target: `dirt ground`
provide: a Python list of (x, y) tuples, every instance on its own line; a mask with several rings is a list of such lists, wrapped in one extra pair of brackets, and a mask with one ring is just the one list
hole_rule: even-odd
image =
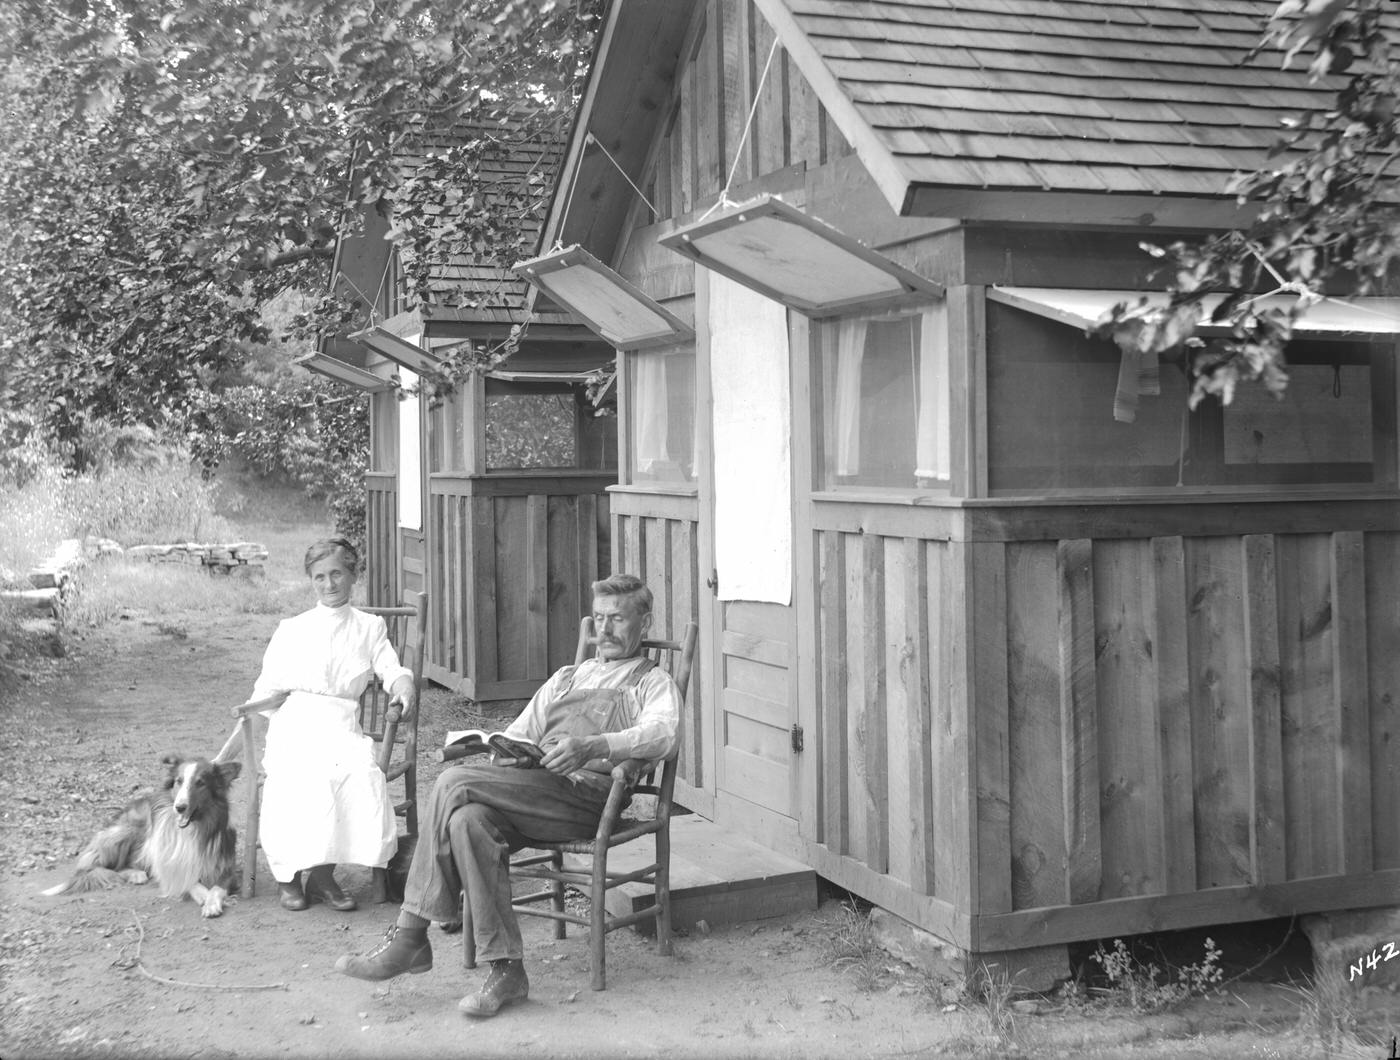
[[(609, 937), (609, 990), (589, 991), (585, 937), (554, 942), (542, 920), (525, 921), (530, 1000), (491, 1021), (468, 1022), (455, 1005), (483, 973), (462, 970), (459, 938), (433, 928), (434, 971), (380, 985), (351, 980), (332, 970), (337, 954), (364, 951), (393, 919), (392, 907), (367, 905), (348, 915), (318, 905), (299, 915), (280, 910), (265, 872), (257, 897), (234, 900), (222, 918), (204, 921), (193, 903), (161, 899), (149, 885), (48, 900), (37, 893), (62, 878), (82, 844), (127, 798), (156, 781), (159, 755), (169, 750), (213, 754), (231, 727), (227, 708), (245, 698), (277, 616), (188, 613), (160, 618), (134, 614), (69, 643), (66, 658), (33, 665), (27, 679), (0, 691), (0, 723), (6, 763), (0, 790), (0, 1060), (36, 1056), (274, 1057), (355, 1056), (393, 1057), (480, 1056), (634, 1057), (1149, 1056), (1290, 1057), (1326, 1055), (1308, 1029), (1304, 994), (1282, 982), (1236, 981), (1219, 998), (1192, 1002), (1168, 1015), (1136, 1018), (1128, 1011), (1031, 998), (1000, 1016), (880, 954), (834, 962), (831, 940), (850, 919), (834, 894), (815, 914), (757, 922), (679, 938), (674, 958), (661, 957), (629, 930)], [(435, 747), (445, 730), (481, 720), (470, 703), (438, 690), (427, 697), (422, 747)], [(1371, 1043), (1400, 1027), (1396, 992), (1360, 985), (1351, 1001), (1363, 1009)], [(365, 903), (368, 872), (342, 869), (340, 876)], [(1387, 1051), (1353, 1041), (1342, 1055), (1381, 1058)], [(245, 784), (235, 783), (235, 819), (241, 821)], [(425, 753), (425, 788), (439, 769)]]

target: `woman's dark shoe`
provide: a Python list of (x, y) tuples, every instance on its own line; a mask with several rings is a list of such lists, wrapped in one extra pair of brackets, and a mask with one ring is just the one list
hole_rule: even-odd
[(339, 957), (335, 965), (337, 971), (356, 978), (374, 981), (386, 980), (405, 973), (417, 974), (429, 971), (432, 967), (432, 951), (424, 928), (410, 929), (396, 925), (389, 928), (378, 946), (363, 956), (345, 955)]
[(308, 906), (307, 899), (298, 880), (294, 878), (291, 882), (278, 882), (280, 906), (285, 909), (291, 911), (304, 911)]
[(337, 911), (347, 912), (357, 910), (357, 903), (355, 899), (344, 892), (336, 882), (331, 871), (312, 870), (307, 876), (305, 888), (305, 901), (309, 903), (323, 901)]

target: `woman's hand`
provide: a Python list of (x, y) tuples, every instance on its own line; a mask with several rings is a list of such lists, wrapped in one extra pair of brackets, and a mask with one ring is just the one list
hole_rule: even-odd
[(417, 695), (417, 690), (412, 677), (405, 675), (398, 678), (391, 687), (389, 704), (391, 708), (397, 704), (402, 714), (411, 710), (416, 703)]

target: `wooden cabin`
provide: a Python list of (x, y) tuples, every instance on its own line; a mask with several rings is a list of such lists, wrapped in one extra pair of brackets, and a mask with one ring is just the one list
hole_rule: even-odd
[(620, 480), (608, 489), (613, 568), (637, 572), (655, 588), (664, 633), (697, 618), (702, 638), (677, 800), (726, 828), (751, 836), (973, 956), (1063, 968), (1067, 942), (1398, 901), (1400, 877), (1400, 485), (1397, 481), (1396, 299), (1324, 302), (1288, 349), (1292, 384), (1280, 403), (1253, 387), (1190, 412), (1180, 356), (1142, 372), (1084, 329), (1117, 300), (1155, 288), (1142, 240), (1163, 243), (1244, 223), (1226, 180), (1262, 159), (1285, 113), (1326, 104), (1329, 91), (1267, 53), (1243, 66), (1272, 0), (974, 0), (855, 4), (826, 0), (613, 1), (545, 230), (546, 253), (520, 270), (619, 348)]
[[(526, 308), (527, 284), (507, 270), (446, 256), (428, 262), (429, 296), (416, 299), (404, 281), (403, 250), (389, 236), (391, 217), (369, 210), (362, 235), (343, 240), (337, 248), (333, 283), (364, 307), (360, 325), (326, 341), (305, 366), (370, 392), (371, 454), (367, 483), (367, 602), (378, 606), (400, 600), (403, 590), (427, 591), (430, 609), (425, 675), (475, 700), (524, 699), (575, 653), (578, 617), (588, 607), (590, 582), (607, 574), (610, 525), (606, 487), (616, 481), (616, 422), (613, 399), (590, 399), (590, 378), (613, 364), (613, 350), (565, 312)], [(524, 329), (517, 351), (492, 371), (472, 374), (450, 389), (434, 388), (435, 372), (465, 342), (490, 352), (510, 339), (513, 329)], [(541, 165), (540, 150), (504, 144), (491, 159), (495, 181), (522, 180)], [(399, 164), (407, 176), (426, 151), (451, 146), (445, 140), (420, 137)], [(458, 139), (483, 132), (459, 125), (450, 135)], [(458, 202), (445, 197), (443, 211)]]

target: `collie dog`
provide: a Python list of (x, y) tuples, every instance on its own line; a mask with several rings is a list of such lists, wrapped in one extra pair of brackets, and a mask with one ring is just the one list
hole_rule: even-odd
[(96, 834), (80, 855), (72, 878), (41, 893), (48, 896), (110, 888), (120, 880), (137, 885), (155, 879), (164, 897), (187, 895), (201, 904), (202, 917), (220, 917), (225, 899), (237, 886), (236, 863), (236, 830), (230, 825), (229, 786), (242, 770), (239, 762), (214, 764), (205, 759), (167, 753), (161, 760), (167, 771), (162, 787), (132, 799), (111, 824)]

